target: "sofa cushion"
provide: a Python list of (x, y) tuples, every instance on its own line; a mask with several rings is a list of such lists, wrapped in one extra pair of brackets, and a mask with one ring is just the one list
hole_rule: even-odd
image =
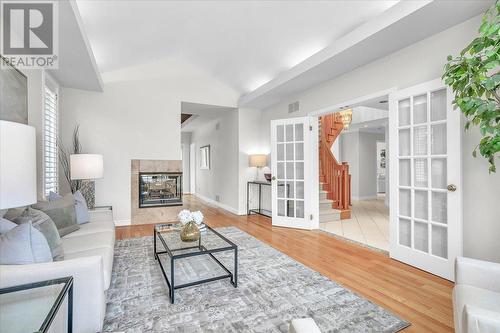
[(500, 313), (500, 293), (494, 292), (489, 290), (463, 284), (461, 285), (455, 285), (453, 292), (453, 298), (455, 322), (457, 326), (458, 332), (462, 332), (461, 328), (462, 324), (464, 307), (466, 305), (491, 311)]
[(18, 208), (11, 208), (6, 211), (3, 217), (5, 219), (12, 221), (22, 215), (26, 208), (27, 207), (20, 207)]
[(55, 223), (61, 237), (79, 229), (76, 219), (75, 206), (75, 201), (73, 196), (70, 194), (65, 196), (59, 200), (55, 201), (41, 201), (31, 207), (42, 211), (48, 215)]
[(19, 224), (31, 221), (32, 225), (43, 234), (46, 239), (51, 251), (53, 260), (55, 261), (64, 260), (64, 253), (62, 245), (62, 241), (59, 234), (55, 224), (48, 215), (41, 211), (28, 207), (24, 212), (22, 216), (15, 219), (14, 222)]
[(52, 255), (48, 244), (43, 234), (32, 226), (31, 222), (27, 222), (19, 225), (0, 235), (0, 264), (5, 265), (10, 265), (27, 264), (48, 262), (52, 262)]
[(106, 291), (110, 285), (111, 277), (113, 262), (113, 249), (106, 247), (97, 248), (68, 253), (65, 256), (66, 259), (72, 259), (91, 256), (101, 256), (103, 261), (104, 287)]
[(101, 232), (91, 233), (73, 237), (62, 237), (64, 251), (65, 255), (69, 253), (83, 251), (103, 247), (114, 249), (114, 233), (107, 231)]
[(78, 237), (82, 235), (85, 235), (100, 232), (110, 232), (114, 233), (115, 229), (114, 223), (111, 221), (101, 221), (99, 222), (95, 222), (87, 223), (80, 225), (80, 229), (72, 233), (65, 236), (65, 238)]
[[(90, 216), (88, 211), (88, 207), (85, 199), (79, 189), (72, 195), (75, 201), (75, 207), (76, 219), (78, 224), (82, 224), (86, 223), (90, 221)], [(62, 199), (63, 197), (57, 193), (51, 191), (48, 196), (49, 201), (56, 201)], [(72, 194), (67, 194), (70, 195)]]

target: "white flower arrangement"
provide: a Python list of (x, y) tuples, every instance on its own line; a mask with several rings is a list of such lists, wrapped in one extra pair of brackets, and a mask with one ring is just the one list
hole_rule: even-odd
[(204, 218), (203, 214), (199, 211), (191, 212), (190, 211), (185, 209), (185, 210), (180, 211), (178, 215), (178, 218), (183, 225), (191, 221), (193, 221), (198, 225), (202, 224)]

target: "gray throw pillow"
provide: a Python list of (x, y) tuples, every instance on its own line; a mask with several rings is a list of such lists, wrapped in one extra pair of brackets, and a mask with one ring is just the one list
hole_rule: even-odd
[(61, 237), (66, 235), (79, 229), (80, 228), (76, 220), (75, 205), (75, 201), (72, 195), (70, 194), (64, 196), (60, 199), (56, 201), (43, 201), (31, 206), (31, 207), (42, 211), (50, 217), (55, 224)]
[(6, 233), (8, 231), (12, 229), (17, 226), (16, 224), (6, 219), (2, 218), (0, 218), (0, 234)]
[(10, 221), (14, 221), (14, 220), (22, 215), (26, 208), (27, 207), (21, 207), (19, 208), (12, 208), (7, 210), (3, 217), (4, 218)]
[[(73, 195), (75, 202), (75, 210), (77, 222), (78, 224), (82, 224), (86, 223), (90, 221), (90, 215), (88, 211), (88, 207), (85, 199), (79, 189)], [(49, 201), (54, 201), (59, 200), (63, 197), (57, 193), (50, 191), (48, 198)]]
[(46, 239), (48, 244), (54, 261), (59, 261), (64, 259), (64, 255), (63, 244), (56, 226), (49, 216), (43, 212), (29, 207), (24, 211), (24, 214), (13, 221), (17, 224), (31, 222), (34, 228), (38, 230), (43, 234)]
[(52, 256), (47, 241), (41, 232), (37, 230), (28, 222), (19, 225), (3, 234), (0, 235), (0, 264), (5, 265), (27, 264), (47, 262), (52, 262)]
[(86, 223), (90, 221), (90, 215), (88, 211), (88, 207), (85, 199), (82, 193), (79, 190), (74, 193), (74, 198), (76, 203), (75, 210), (76, 208), (77, 222), (80, 224)]

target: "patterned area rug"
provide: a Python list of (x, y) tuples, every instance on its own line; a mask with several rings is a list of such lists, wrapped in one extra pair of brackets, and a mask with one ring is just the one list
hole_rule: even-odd
[[(167, 287), (158, 264), (153, 257), (152, 237), (135, 238), (116, 242), (114, 263), (111, 286), (107, 295), (108, 300), (104, 331), (151, 332), (287, 332), (289, 323), (293, 318), (312, 317), (323, 332), (396, 332), (410, 325), (377, 305), (359, 296), (235, 227), (216, 229), (238, 245), (238, 288), (234, 288), (227, 279), (176, 290), (175, 304), (170, 304)], [(205, 278), (213, 262), (208, 256), (183, 259), (176, 268), (180, 274), (174, 278), (188, 281), (198, 277)], [(216, 255), (230, 270), (233, 266), (233, 252)], [(166, 272), (169, 264), (165, 262)]]

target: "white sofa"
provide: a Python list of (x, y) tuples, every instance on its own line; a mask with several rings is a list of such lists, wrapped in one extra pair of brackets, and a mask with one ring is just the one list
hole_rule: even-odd
[(80, 229), (63, 237), (64, 260), (55, 262), (25, 265), (0, 265), (0, 288), (69, 276), (74, 277), (73, 296), (73, 333), (92, 333), (101, 331), (104, 319), (106, 306), (105, 291), (109, 288), (113, 263), (115, 236), (115, 228), (111, 210), (90, 211), (91, 222), (80, 225)]
[(485, 333), (500, 333), (500, 264), (467, 258), (460, 257), (456, 259), (455, 274), (455, 286), (453, 292), (453, 303), (455, 332), (460, 333), (474, 333), (478, 332)]

